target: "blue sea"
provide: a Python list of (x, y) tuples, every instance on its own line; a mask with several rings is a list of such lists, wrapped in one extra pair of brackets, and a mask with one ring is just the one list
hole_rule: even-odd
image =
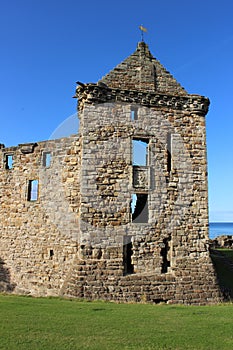
[(223, 235), (233, 235), (233, 223), (226, 223), (218, 222), (214, 223), (212, 222), (210, 223), (209, 224), (209, 237), (212, 239), (218, 236)]

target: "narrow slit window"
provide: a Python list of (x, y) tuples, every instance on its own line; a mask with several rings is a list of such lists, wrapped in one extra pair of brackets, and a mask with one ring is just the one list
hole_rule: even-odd
[(164, 239), (163, 240), (163, 246), (161, 250), (160, 254), (162, 257), (162, 264), (161, 273), (167, 273), (170, 266), (170, 238), (166, 238)]
[(130, 116), (132, 121), (139, 119), (138, 118), (138, 109), (135, 107), (131, 107)]
[(6, 155), (6, 169), (8, 169), (8, 170), (13, 168), (13, 155)]
[(124, 236), (123, 249), (123, 259), (124, 271), (124, 275), (131, 274), (134, 272), (134, 267), (132, 262), (133, 248), (131, 237), (127, 236)]
[(49, 152), (44, 152), (43, 155), (43, 166), (46, 167), (50, 167), (51, 163), (51, 153)]
[(36, 201), (38, 198), (38, 180), (29, 180), (28, 187), (28, 201)]
[(170, 173), (172, 169), (172, 152), (171, 148), (172, 144), (172, 137), (171, 133), (168, 133), (167, 138), (167, 171)]
[(138, 193), (136, 194), (132, 194), (131, 201), (131, 206), (132, 222), (135, 223), (148, 223), (148, 194), (142, 193)]
[(148, 140), (143, 139), (133, 139), (132, 144), (132, 151), (133, 149), (132, 159), (133, 165), (142, 166), (147, 166), (148, 164)]

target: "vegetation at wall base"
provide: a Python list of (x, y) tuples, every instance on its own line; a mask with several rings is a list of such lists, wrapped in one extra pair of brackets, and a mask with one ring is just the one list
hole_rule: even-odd
[(141, 349), (145, 350), (154, 349), (172, 349), (221, 350), (233, 348), (233, 303), (205, 306), (157, 305), (145, 304), (120, 304), (97, 301), (92, 302), (53, 298), (37, 298), (6, 295), (0, 295), (0, 302), (1, 317), (0, 324), (0, 349), (9, 350), (23, 350), (27, 349), (34, 350), (65, 350), (86, 349), (90, 350)]

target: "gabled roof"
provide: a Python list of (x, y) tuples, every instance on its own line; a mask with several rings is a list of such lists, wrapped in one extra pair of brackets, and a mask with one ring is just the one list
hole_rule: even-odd
[(175, 79), (162, 65), (158, 60), (153, 57), (149, 50), (148, 45), (144, 42), (139, 42), (136, 51), (127, 58), (106, 75), (99, 81), (107, 85), (111, 88), (117, 88), (129, 90), (136, 90), (146, 92), (157, 92), (162, 94), (177, 95), (185, 95), (189, 94), (185, 90)]

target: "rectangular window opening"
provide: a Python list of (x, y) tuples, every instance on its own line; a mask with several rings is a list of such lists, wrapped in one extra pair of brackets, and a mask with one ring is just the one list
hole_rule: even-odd
[(10, 170), (11, 169), (13, 168), (13, 155), (6, 155), (6, 159), (5, 157), (6, 161), (6, 169)]
[(134, 121), (138, 119), (138, 108), (136, 107), (131, 107), (130, 116), (132, 121)]
[(172, 152), (171, 148), (172, 142), (172, 135), (173, 134), (169, 133), (167, 135), (167, 171), (170, 173), (172, 169)]
[(132, 274), (134, 271), (134, 267), (132, 262), (133, 248), (132, 242), (130, 236), (124, 236), (123, 239), (123, 259), (124, 271), (124, 275)]
[(51, 153), (49, 152), (43, 152), (43, 166), (46, 167), (50, 167), (51, 163)]
[(142, 193), (133, 193), (131, 199), (131, 206), (132, 222), (135, 223), (148, 223), (149, 216), (148, 213), (148, 194)]
[(38, 198), (38, 180), (29, 180), (28, 187), (28, 201), (36, 201)]
[(132, 159), (133, 165), (142, 166), (147, 166), (149, 162), (148, 157), (149, 159), (148, 152), (148, 148), (149, 140), (147, 139), (133, 139), (132, 142)]

